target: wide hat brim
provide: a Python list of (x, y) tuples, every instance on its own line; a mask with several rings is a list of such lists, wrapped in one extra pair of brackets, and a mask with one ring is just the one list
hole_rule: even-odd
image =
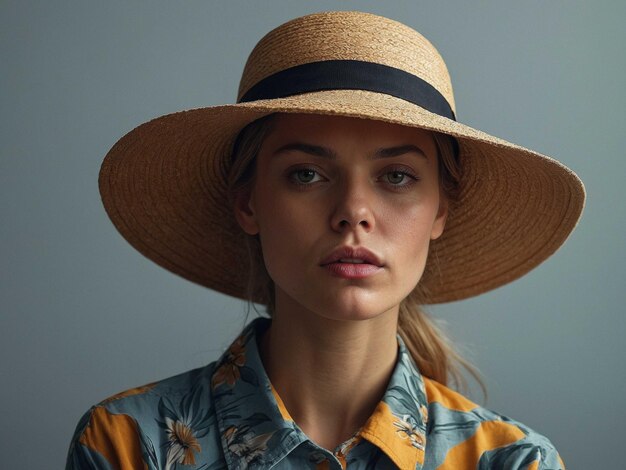
[(467, 298), (498, 287), (522, 276), (554, 253), (564, 242), (576, 225), (584, 208), (585, 188), (575, 173), (554, 159), (497, 138), (398, 98), (381, 93), (359, 90), (327, 90), (295, 95), (289, 97), (194, 109), (162, 116), (139, 126), (120, 139), (105, 157), (99, 177), (99, 186), (106, 211), (121, 234), (140, 252), (161, 266), (191, 281), (231, 296), (245, 298), (249, 267), (243, 232), (236, 223), (228, 199), (226, 182), (233, 143), (239, 131), (252, 121), (275, 112), (338, 115), (377, 120), (441, 132), (455, 137), (458, 141), (462, 175), (459, 200), (451, 208), (443, 235), (431, 243), (427, 267), (422, 282), (429, 293), (428, 303), (439, 303)]

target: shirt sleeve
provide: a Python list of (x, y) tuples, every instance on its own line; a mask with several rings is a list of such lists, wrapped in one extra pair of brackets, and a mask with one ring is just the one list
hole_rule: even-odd
[(112, 414), (103, 406), (94, 406), (80, 419), (70, 445), (66, 465), (66, 470), (124, 470), (147, 469), (147, 465), (143, 459), (139, 433), (137, 424), (133, 418), (125, 414)]
[(80, 419), (77, 425), (70, 443), (69, 449), (66, 462), (66, 470), (113, 470), (107, 461), (101, 456), (87, 447), (83, 445), (80, 441), (91, 419), (94, 408), (90, 408)]

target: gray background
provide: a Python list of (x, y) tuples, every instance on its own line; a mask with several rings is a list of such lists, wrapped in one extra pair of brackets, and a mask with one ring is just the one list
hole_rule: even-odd
[(362, 9), (400, 20), (420, 31), (436, 45), (448, 63), (453, 80), (460, 121), (553, 156), (574, 169), (585, 182), (590, 197), (581, 224), (557, 254), (521, 280), (474, 299), (432, 308), (461, 347), (483, 372), (489, 391), (488, 407), (515, 418), (551, 438), (571, 469), (623, 468), (625, 321), (624, 179), (625, 36), (626, 1), (359, 1), (183, 2), (9, 1), (0, 1), (0, 264), (0, 410), (0, 468), (61, 468), (76, 421), (90, 405), (117, 391), (172, 375), (213, 360), (245, 323), (245, 304), (184, 281), (144, 259), (120, 237), (104, 213), (97, 189), (97, 175), (103, 154), (129, 129), (155, 116), (187, 108), (233, 102), (244, 61), (257, 40), (270, 29), (295, 16), (325, 9)]

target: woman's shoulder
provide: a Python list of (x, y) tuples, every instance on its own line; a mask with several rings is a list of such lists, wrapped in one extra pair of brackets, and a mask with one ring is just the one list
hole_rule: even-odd
[[(165, 411), (164, 407), (178, 403), (182, 404), (193, 401), (193, 397), (209, 390), (211, 378), (215, 367), (215, 361), (205, 366), (187, 371), (167, 378), (119, 392), (97, 403), (90, 411), (96, 408), (104, 408), (113, 413), (129, 413), (140, 417), (145, 412), (155, 410), (159, 413)], [(210, 392), (203, 395), (203, 403), (210, 397)]]
[[(163, 431), (170, 434), (181, 433), (181, 426), (193, 427), (197, 438), (206, 434), (214, 423), (210, 390), (211, 380), (215, 366), (215, 362), (206, 366), (188, 371), (168, 378), (126, 390), (106, 398), (93, 406), (83, 414), (76, 427), (69, 451), (67, 468), (83, 468), (88, 463), (95, 468), (108, 468), (103, 462), (113, 462), (122, 460), (135, 463), (140, 466), (131, 468), (143, 468), (144, 458), (152, 456), (156, 459), (156, 449)], [(102, 457), (105, 461), (99, 462)]]
[[(93, 414), (95, 410), (100, 408), (114, 414), (128, 414), (140, 420), (143, 414), (164, 413), (169, 406), (192, 404), (194, 395), (199, 396), (202, 392), (210, 390), (210, 383), (216, 363), (213, 362), (205, 366), (187, 371), (167, 378), (122, 391), (106, 398), (97, 403), (88, 410), (86, 414)], [(206, 405), (211, 393), (204, 393), (201, 401)]]
[(424, 382), (428, 404), (428, 446), (432, 458), (443, 461), (454, 460), (460, 464), (469, 458), (477, 459), (478, 468), (518, 468), (541, 469), (565, 469), (564, 463), (551, 441), (546, 437), (520, 422), (477, 404), (461, 394), (442, 384), (424, 377)]
[(216, 362), (212, 362), (205, 366), (194, 369), (160, 380), (119, 392), (101, 401), (95, 406), (103, 406), (113, 408), (130, 408), (142, 406), (143, 402), (156, 400), (181, 398), (190, 394), (197, 394), (203, 392), (208, 393), (212, 376), (214, 371)]

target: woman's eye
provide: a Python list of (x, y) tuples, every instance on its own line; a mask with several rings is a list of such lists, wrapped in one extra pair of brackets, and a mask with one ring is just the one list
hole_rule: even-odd
[[(399, 189), (409, 186), (418, 179), (416, 176), (405, 170), (392, 170), (384, 173), (382, 177), (383, 182)], [(300, 168), (289, 172), (288, 176), (291, 181), (297, 185), (303, 186), (307, 186), (320, 181), (324, 179), (319, 172), (311, 168)]]
[(388, 182), (395, 185), (401, 184), (405, 179), (407, 176), (407, 174), (403, 172), (399, 171), (393, 171), (386, 174)]
[(295, 183), (300, 184), (307, 184), (315, 182), (320, 180), (320, 176), (317, 171), (309, 168), (298, 169), (291, 172), (289, 176)]
[(384, 173), (384, 181), (392, 186), (401, 187), (407, 186), (414, 182), (418, 179), (415, 175), (407, 171), (401, 170), (392, 170)]

